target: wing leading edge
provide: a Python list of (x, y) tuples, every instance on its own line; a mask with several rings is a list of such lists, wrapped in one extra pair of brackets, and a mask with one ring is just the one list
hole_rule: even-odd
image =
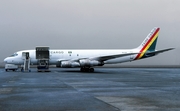
[(103, 56), (92, 58), (92, 60), (96, 60), (101, 62), (106, 61), (108, 60), (117, 58), (122, 57), (128, 56), (136, 54), (140, 54), (138, 53), (124, 53), (126, 54), (121, 54), (113, 55)]

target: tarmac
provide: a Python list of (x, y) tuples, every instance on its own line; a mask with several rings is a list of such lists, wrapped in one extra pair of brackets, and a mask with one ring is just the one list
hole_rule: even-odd
[(50, 72), (37, 72), (35, 68), (31, 68), (32, 72), (19, 72), (21, 71), (14, 72), (10, 71), (6, 73), (2, 67), (0, 70), (0, 111), (66, 111), (180, 111), (180, 68), (95, 68), (95, 73), (82, 73), (77, 68), (68, 69), (52, 68)]

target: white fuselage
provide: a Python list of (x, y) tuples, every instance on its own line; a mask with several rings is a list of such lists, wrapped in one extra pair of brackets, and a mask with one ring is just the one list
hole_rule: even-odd
[[(111, 49), (105, 50), (106, 49), (102, 50), (49, 50), (49, 54), (50, 56), (49, 61), (49, 65), (56, 65), (58, 61), (69, 60), (71, 60), (70, 61), (84, 58), (86, 59), (90, 59), (103, 56), (114, 55), (130, 53), (138, 53), (139, 50), (135, 49), (127, 50), (109, 50)], [(6, 58), (4, 61), (7, 63), (11, 64), (22, 65), (24, 63), (22, 57), (22, 53), (25, 52), (29, 52), (30, 60), (30, 64), (32, 65), (36, 65), (37, 63), (36, 55), (36, 51), (34, 50), (25, 50), (17, 52), (16, 51), (16, 55), (11, 57)], [(133, 61), (137, 55), (138, 54), (134, 54), (130, 55), (118, 58), (112, 59), (110, 59), (106, 61), (104, 61), (104, 64), (111, 64), (120, 63), (124, 62)]]

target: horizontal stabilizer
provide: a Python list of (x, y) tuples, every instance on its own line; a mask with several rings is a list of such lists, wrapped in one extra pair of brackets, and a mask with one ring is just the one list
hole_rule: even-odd
[(176, 48), (167, 48), (169, 49), (157, 50), (159, 51), (146, 52), (145, 55), (154, 55), (152, 54), (156, 55), (160, 53), (161, 53), (175, 49)]

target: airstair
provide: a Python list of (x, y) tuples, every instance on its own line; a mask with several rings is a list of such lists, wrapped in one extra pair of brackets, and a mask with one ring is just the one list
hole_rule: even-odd
[(36, 52), (37, 66), (37, 71), (40, 72), (50, 72), (49, 67), (49, 47), (36, 47)]
[(30, 68), (30, 59), (29, 52), (22, 52), (22, 58), (24, 63), (21, 69), (22, 72), (30, 72), (31, 71)]

